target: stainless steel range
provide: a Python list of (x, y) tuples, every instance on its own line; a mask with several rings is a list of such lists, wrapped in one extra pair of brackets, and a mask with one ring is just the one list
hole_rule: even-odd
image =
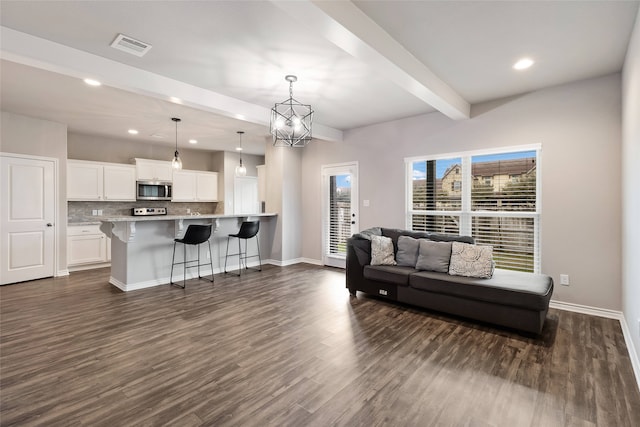
[(132, 215), (135, 216), (139, 216), (162, 215), (167, 215), (167, 209), (163, 207), (153, 207), (149, 208), (133, 208), (132, 211)]

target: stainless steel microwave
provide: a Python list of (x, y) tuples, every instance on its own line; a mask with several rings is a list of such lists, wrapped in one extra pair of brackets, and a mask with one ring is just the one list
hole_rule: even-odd
[(172, 200), (172, 183), (167, 181), (137, 181), (137, 200)]

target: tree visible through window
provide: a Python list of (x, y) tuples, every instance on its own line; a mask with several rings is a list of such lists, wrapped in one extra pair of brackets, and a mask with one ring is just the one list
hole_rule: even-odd
[(532, 149), (486, 154), (470, 153), (450, 158), (424, 159), (407, 161), (411, 184), (409, 188), (410, 204), (407, 208), (407, 222), (410, 229), (451, 234), (472, 235), (477, 243), (491, 245), (494, 249), (494, 257), (497, 267), (514, 270), (538, 272), (540, 268), (539, 219), (538, 164), (539, 150), (537, 146)]

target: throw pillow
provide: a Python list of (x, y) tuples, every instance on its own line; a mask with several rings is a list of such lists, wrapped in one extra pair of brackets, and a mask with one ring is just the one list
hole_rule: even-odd
[(371, 235), (371, 265), (396, 265), (396, 262), (394, 258), (394, 250), (393, 243), (391, 238), (381, 236)]
[(396, 261), (398, 266), (408, 266), (415, 267), (418, 257), (420, 240), (407, 236), (398, 236), (398, 248), (396, 256)]
[(452, 250), (452, 242), (439, 242), (422, 239), (419, 244), (419, 255), (417, 260), (416, 267), (419, 270), (423, 270), (447, 273), (449, 270), (449, 266)]
[(460, 276), (480, 278), (492, 278), (494, 266), (492, 255), (493, 248), (490, 246), (466, 244), (468, 243), (453, 242), (451, 257), (449, 268), (449, 274)]

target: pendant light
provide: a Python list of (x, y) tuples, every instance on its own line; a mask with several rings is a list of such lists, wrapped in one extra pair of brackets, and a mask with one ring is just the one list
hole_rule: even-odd
[(245, 133), (242, 131), (237, 131), (238, 135), (239, 133), (240, 144), (237, 150), (240, 152), (240, 161), (238, 166), (236, 166), (235, 171), (235, 175), (241, 177), (242, 177), (246, 176), (247, 170), (242, 161), (242, 135)]
[(182, 120), (179, 118), (172, 118), (171, 120), (175, 122), (176, 135), (175, 139), (176, 141), (174, 157), (172, 161), (172, 168), (175, 170), (181, 170), (182, 168), (182, 162), (179, 155), (178, 148), (178, 123)]
[(303, 104), (293, 98), (293, 83), (297, 81), (296, 75), (286, 75), (285, 80), (289, 82), (289, 99), (275, 104), (271, 111), (270, 128), (274, 146), (303, 147), (307, 145), (312, 139), (312, 129), (313, 111), (310, 105)]

